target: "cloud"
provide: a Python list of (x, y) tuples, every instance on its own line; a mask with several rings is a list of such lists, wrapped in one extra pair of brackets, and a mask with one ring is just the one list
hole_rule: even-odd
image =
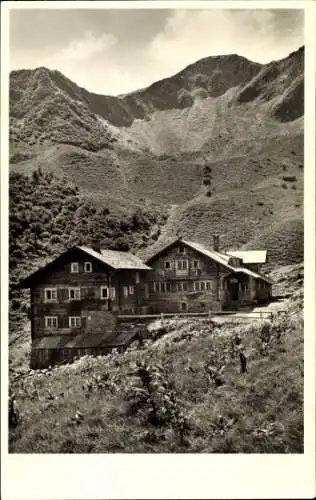
[[(181, 10), (173, 11), (167, 22), (163, 31), (154, 37), (146, 50), (148, 59), (155, 65), (167, 72), (171, 70), (175, 72), (203, 57), (235, 53), (256, 61), (264, 63), (287, 56), (292, 50), (296, 50), (303, 41), (303, 28), (302, 15), (294, 11), (292, 16), (288, 16), (288, 23), (285, 22), (286, 13), (269, 10), (213, 10)], [(287, 25), (287, 31), (281, 29), (281, 25)], [(299, 23), (295, 17), (301, 18)]]
[(83, 38), (78, 40), (71, 41), (68, 46), (61, 50), (59, 57), (62, 60), (76, 61), (81, 60), (89, 59), (101, 53), (101, 52), (105, 52), (113, 46), (117, 41), (116, 37), (111, 34), (106, 33), (99, 36), (95, 36), (90, 32), (86, 32)]
[[(228, 9), (180, 10), (162, 11), (157, 23), (157, 12), (148, 10), (140, 11), (104, 11), (105, 14), (93, 12), (90, 17), (74, 10), (67, 18), (55, 16), (49, 11), (40, 18), (41, 36), (36, 31), (37, 18), (23, 16), (16, 21), (14, 35), (11, 41), (10, 60), (11, 69), (45, 67), (52, 69), (57, 69), (79, 85), (93, 92), (117, 95), (145, 87), (160, 79), (168, 77), (204, 57), (235, 53), (261, 63), (285, 57), (304, 43), (303, 32), (303, 11), (291, 9), (286, 10), (272, 9)], [(26, 40), (31, 38), (32, 42), (22, 44), (21, 38)], [(12, 41), (18, 40), (17, 47)], [(60, 25), (60, 31), (55, 27)]]

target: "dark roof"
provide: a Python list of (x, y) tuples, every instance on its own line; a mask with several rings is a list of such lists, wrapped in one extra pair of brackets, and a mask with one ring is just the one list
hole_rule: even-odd
[(100, 253), (91, 248), (83, 246), (75, 246), (67, 250), (47, 264), (31, 274), (21, 281), (18, 285), (19, 288), (28, 288), (34, 279), (38, 280), (42, 274), (51, 269), (64, 257), (76, 250), (80, 251), (114, 270), (150, 270), (150, 268), (142, 262), (140, 258), (129, 252), (116, 251), (112, 250), (106, 250), (102, 249)]
[(187, 240), (181, 239), (176, 239), (154, 254), (148, 259), (147, 259), (146, 263), (149, 263), (163, 253), (167, 249), (171, 247), (178, 242), (183, 244), (196, 251), (212, 259), (225, 267), (230, 270), (234, 272), (238, 272), (246, 274), (256, 278), (261, 279), (269, 283), (273, 282), (267, 277), (263, 275), (240, 266), (236, 267), (229, 262), (233, 254), (229, 254), (222, 252), (216, 251), (212, 249), (208, 249), (199, 244)]
[(32, 343), (32, 349), (57, 349), (86, 348), (115, 347), (121, 347), (129, 345), (137, 336), (137, 331), (128, 331), (115, 331), (99, 334), (79, 334), (75, 336), (65, 335), (44, 336), (33, 340)]

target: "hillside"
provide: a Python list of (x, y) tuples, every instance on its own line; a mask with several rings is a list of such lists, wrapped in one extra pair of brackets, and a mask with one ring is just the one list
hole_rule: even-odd
[[(303, 361), (302, 268), (295, 266), (287, 267), (275, 274), (280, 296), (291, 290), (291, 297), (281, 305), (286, 314), (270, 320), (254, 320), (247, 324), (231, 321), (220, 326), (201, 319), (176, 319), (165, 323), (165, 334), (156, 340), (153, 334), (159, 334), (162, 325), (151, 325), (152, 337), (138, 345), (132, 346), (123, 354), (113, 353), (105, 357), (84, 357), (72, 364), (43, 370), (31, 371), (24, 365), (10, 364), (10, 389), (15, 392), (21, 424), (10, 432), (9, 448), (12, 453), (145, 453), (187, 452), (196, 453), (303, 453)], [(240, 334), (247, 361), (247, 372), (241, 375), (238, 354), (232, 347), (236, 333)], [(218, 374), (217, 382), (210, 380), (207, 369), (210, 365)]]
[(61, 175), (79, 187), (81, 192), (101, 208), (105, 205), (114, 211), (129, 212), (141, 208), (160, 210), (162, 206), (171, 215), (157, 245), (164, 244), (166, 239), (174, 237), (178, 229), (185, 231), (189, 237), (208, 245), (214, 232), (220, 232), (223, 248), (269, 244), (276, 265), (301, 260), (303, 252), (303, 219), (302, 215), (304, 158), (303, 154), (304, 68), (304, 47), (284, 58), (262, 66), (237, 55), (210, 57), (197, 61), (175, 75), (155, 83), (144, 89), (119, 96), (104, 96), (92, 94), (69, 80), (59, 72), (42, 68), (12, 72), (10, 78), (10, 114), (11, 170), (28, 174), (36, 168)]

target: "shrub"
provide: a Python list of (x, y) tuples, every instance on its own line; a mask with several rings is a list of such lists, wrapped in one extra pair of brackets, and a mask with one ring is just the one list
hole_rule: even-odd
[(289, 182), (295, 182), (297, 181), (297, 177), (294, 175), (292, 176), (284, 176), (283, 175), (282, 180)]
[(62, 238), (57, 234), (55, 234), (51, 236), (50, 241), (51, 244), (57, 244), (62, 242)]

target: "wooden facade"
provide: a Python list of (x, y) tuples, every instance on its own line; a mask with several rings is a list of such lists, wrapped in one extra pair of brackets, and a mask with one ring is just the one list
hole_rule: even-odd
[(33, 368), (45, 366), (73, 358), (78, 355), (107, 353), (114, 347), (121, 349), (128, 345), (131, 335), (126, 331), (124, 336), (117, 325), (116, 313), (132, 314), (141, 312), (145, 303), (148, 299), (146, 280), (144, 276), (149, 268), (139, 260), (139, 265), (133, 261), (130, 268), (123, 268), (129, 265), (127, 253), (121, 268), (112, 267), (111, 262), (107, 263), (100, 253), (100, 260), (97, 253), (88, 254), (79, 247), (75, 247), (59, 257), (52, 263), (36, 272), (21, 283), (21, 287), (29, 287), (31, 291), (31, 301), (30, 310), (32, 345), (31, 364)]
[(265, 276), (260, 275), (255, 271), (260, 266), (255, 263), (244, 266), (241, 258), (219, 252), (219, 250), (207, 250), (199, 245), (182, 240), (178, 240), (150, 258), (146, 263), (153, 269), (148, 273), (150, 312), (155, 313), (186, 312), (204, 312), (208, 310), (217, 310), (234, 308), (267, 300), (271, 297), (271, 284)]
[(218, 250), (218, 240), (216, 240), (216, 249), (208, 250), (195, 243), (178, 239), (154, 255), (145, 263), (135, 256), (126, 252), (112, 252), (108, 250), (94, 250), (87, 247), (75, 247), (65, 252), (51, 263), (37, 271), (23, 281), (19, 286), (31, 289), (31, 327), (32, 343), (31, 364), (33, 368), (45, 367), (56, 363), (73, 360), (75, 356), (106, 354), (114, 347), (122, 350), (135, 338), (136, 332), (129, 330), (123, 331), (117, 322), (117, 315), (173, 313), (195, 313), (235, 308), (268, 300), (271, 296), (271, 282), (257, 271), (259, 263), (251, 262), (246, 267), (240, 257), (223, 253)]

